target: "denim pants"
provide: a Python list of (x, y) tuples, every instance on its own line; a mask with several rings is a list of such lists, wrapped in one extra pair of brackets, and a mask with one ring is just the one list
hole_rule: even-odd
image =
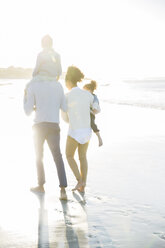
[(41, 123), (36, 124), (33, 126), (34, 136), (34, 142), (36, 157), (36, 162), (38, 181), (38, 185), (43, 185), (45, 182), (45, 174), (43, 162), (43, 150), (44, 142), (47, 141), (48, 145), (53, 157), (54, 161), (56, 165), (59, 181), (59, 186), (62, 187), (67, 187), (67, 182), (65, 170), (61, 152), (60, 149), (60, 129), (58, 123), (55, 123), (43, 122)]

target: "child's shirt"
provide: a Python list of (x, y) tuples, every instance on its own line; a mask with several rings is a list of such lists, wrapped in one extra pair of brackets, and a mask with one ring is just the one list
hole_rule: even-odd
[(94, 101), (92, 102), (96, 103), (95, 102), (99, 104), (99, 100), (97, 96), (98, 95), (92, 94), (94, 97)]
[[(98, 113), (101, 111), (99, 103), (99, 99), (98, 99), (97, 95), (96, 95), (92, 93), (93, 97), (94, 97), (93, 104), (94, 108), (97, 109)], [(95, 115), (95, 114), (91, 108), (91, 112), (90, 110), (91, 114)]]
[(52, 49), (43, 49), (43, 51), (38, 54), (35, 68), (33, 72), (33, 77), (38, 76), (36, 75), (42, 76), (54, 78), (56, 79), (61, 75), (62, 71), (60, 55), (57, 53)]

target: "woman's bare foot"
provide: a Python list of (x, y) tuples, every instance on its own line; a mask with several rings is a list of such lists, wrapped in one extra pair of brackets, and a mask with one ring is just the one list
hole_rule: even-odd
[(82, 193), (85, 193), (85, 186), (80, 186), (82, 187), (78, 188), (78, 191)]
[(58, 199), (63, 200), (67, 200), (67, 196), (66, 191), (64, 187), (62, 187), (60, 193), (60, 198)]
[(36, 193), (45, 193), (45, 190), (43, 185), (38, 185), (40, 186), (32, 187), (30, 190), (31, 192)]
[(83, 184), (82, 180), (79, 180), (76, 186), (74, 186), (76, 187), (71, 190), (73, 191), (77, 190), (83, 186), (84, 186), (84, 182)]

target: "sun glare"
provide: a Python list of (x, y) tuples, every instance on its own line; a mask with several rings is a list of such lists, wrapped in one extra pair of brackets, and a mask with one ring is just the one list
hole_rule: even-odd
[[(59, 193), (58, 176), (53, 158), (46, 143), (44, 149), (44, 161), (46, 176), (46, 197), (47, 207), (42, 197), (31, 194), (29, 188), (36, 183), (37, 175), (32, 128), (34, 115), (26, 117), (23, 108), (23, 98), (25, 85), (30, 79), (17, 79), (9, 78), (9, 72), (6, 78), (0, 78), (0, 111), (1, 115), (0, 142), (1, 157), (0, 164), (0, 194), (1, 198), (0, 213), (0, 233), (1, 237), (0, 246), (7, 247), (15, 247), (12, 242), (22, 241), (16, 245), (23, 248), (27, 241), (28, 247), (35, 247), (29, 244), (29, 239), (34, 244), (43, 245), (51, 243), (63, 247), (73, 247), (70, 242), (77, 242), (77, 246), (89, 247), (88, 240), (96, 240), (96, 246), (103, 245), (102, 240), (110, 244), (108, 237), (121, 238), (121, 245), (128, 240), (121, 236), (127, 232), (129, 244), (134, 243), (141, 237), (134, 235), (137, 227), (147, 224), (151, 233), (145, 236), (154, 239), (153, 232), (155, 225), (145, 209), (152, 209), (151, 215), (156, 213), (155, 202), (151, 205), (144, 201), (136, 204), (138, 197), (135, 191), (140, 192), (138, 184), (144, 179), (144, 184), (140, 185), (140, 189), (147, 190), (145, 176), (149, 177), (149, 169), (153, 180), (161, 193), (161, 185), (157, 184), (156, 175), (164, 171), (163, 158), (164, 127), (165, 119), (161, 111), (165, 109), (164, 81), (158, 80), (149, 83), (144, 80), (140, 83), (124, 81), (123, 79), (143, 79), (147, 77), (165, 77), (164, 63), (165, 55), (165, 40), (164, 29), (165, 23), (164, 10), (165, 4), (160, 0), (27, 0), (6, 0), (1, 2), (0, 15), (0, 68), (2, 72), (10, 71), (1, 69), (12, 66), (34, 68), (36, 61), (37, 55), (41, 50), (41, 38), (48, 33), (53, 39), (53, 47), (60, 54), (63, 73), (71, 64), (79, 67), (86, 77), (83, 83), (92, 79), (98, 81), (98, 97), (101, 104), (101, 115), (96, 117), (103, 135), (104, 146), (97, 151), (97, 137), (94, 133), (93, 148), (89, 151), (90, 161), (89, 172), (91, 173), (87, 187), (87, 194), (79, 192), (80, 186), (74, 194), (70, 189), (74, 183), (72, 172), (68, 164), (65, 152), (68, 124), (60, 122), (61, 151), (64, 161), (68, 182), (68, 202), (63, 204), (57, 195)], [(136, 219), (131, 225), (135, 225), (135, 229), (130, 230), (130, 217)], [(105, 214), (104, 218), (99, 218), (100, 210)], [(163, 224), (164, 215), (158, 217)], [(106, 226), (109, 233), (104, 235)], [(60, 79), (61, 83), (64, 87), (64, 79)], [(146, 197), (143, 191), (141, 198)], [(123, 219), (123, 227), (119, 221)], [(160, 157), (160, 162), (155, 159)], [(121, 205), (121, 210), (116, 210)], [(63, 92), (67, 92), (66, 86)], [(150, 223), (154, 226), (150, 229)], [(88, 207), (87, 213), (85, 203)], [(151, 149), (152, 155), (149, 150), (151, 145)], [(141, 164), (141, 155), (143, 160)], [(99, 238), (103, 235), (103, 239)]]
[[(154, 1), (150, 4), (134, 1), (130, 3), (128, 0), (123, 1), (119, 0), (115, 1), (109, 1), (105, 0), (101, 1), (78, 1), (72, 0), (68, 1), (64, 0), (33, 1), (15, 0), (16, 1), (4, 0), (0, 13), (1, 32), (0, 37), (0, 51), (1, 55), (0, 62), (0, 67), (4, 67), (12, 65), (28, 67), (34, 67), (37, 54), (41, 49), (40, 45), (41, 37), (48, 33), (54, 38), (54, 47), (61, 55), (63, 70), (66, 70), (68, 65), (73, 64), (81, 67), (88, 74), (106, 77), (118, 77), (159, 75), (164, 73), (163, 62), (165, 55), (164, 45), (165, 41), (165, 37), (162, 31), (164, 27), (164, 18), (158, 14), (160, 10)], [(153, 14), (156, 5), (157, 14)]]

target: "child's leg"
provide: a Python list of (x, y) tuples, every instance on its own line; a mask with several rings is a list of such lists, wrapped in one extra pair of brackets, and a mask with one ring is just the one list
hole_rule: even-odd
[(102, 146), (103, 144), (102, 138), (101, 138), (99, 130), (95, 122), (95, 114), (94, 116), (91, 112), (90, 116), (91, 118), (91, 127), (94, 133), (97, 135), (99, 143), (99, 146)]
[(101, 139), (100, 132), (95, 132), (96, 136), (97, 135), (99, 143), (99, 146), (102, 146), (103, 144), (102, 137)]

